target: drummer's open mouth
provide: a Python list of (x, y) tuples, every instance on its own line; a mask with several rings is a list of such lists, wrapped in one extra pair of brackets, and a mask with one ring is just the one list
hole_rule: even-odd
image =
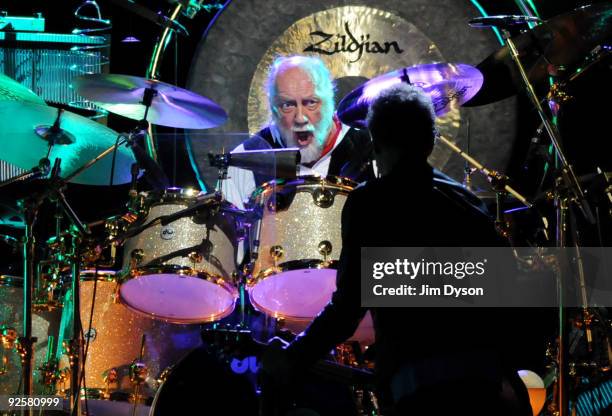
[(298, 132), (294, 132), (294, 136), (300, 146), (307, 146), (312, 141), (313, 137), (313, 132), (309, 131), (300, 131)]

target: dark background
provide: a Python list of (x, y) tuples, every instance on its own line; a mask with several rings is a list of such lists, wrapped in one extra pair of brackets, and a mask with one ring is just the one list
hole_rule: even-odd
[[(577, 167), (578, 173), (590, 173), (597, 164), (610, 171), (611, 159), (609, 149), (610, 136), (605, 113), (610, 110), (604, 99), (610, 96), (610, 65), (601, 65), (574, 87), (576, 98), (564, 121), (564, 136), (570, 157)], [(103, 16), (112, 20), (110, 66), (110, 73), (144, 76), (149, 63), (155, 40), (162, 29), (153, 23), (131, 13), (108, 0), (98, 0)], [(190, 32), (190, 37), (181, 37), (167, 51), (161, 72), (161, 80), (184, 87), (195, 49), (215, 12), (202, 11), (192, 20), (182, 17), (181, 22)], [(70, 184), (67, 190), (67, 196), (77, 212), (86, 222), (98, 220), (123, 211), (127, 197), (128, 186), (102, 187), (92, 187)], [(46, 32), (69, 33), (76, 27), (93, 26), (74, 18), (73, 12), (82, 1), (0, 0), (0, 10), (14, 16), (27, 16), (40, 11), (46, 19)], [(525, 168), (525, 159), (529, 142), (539, 123), (525, 96), (519, 95), (518, 103), (519, 113), (518, 135), (507, 170), (508, 175), (527, 192), (534, 191), (541, 176), (541, 167)], [(160, 161), (173, 186), (199, 186), (186, 153), (182, 137), (169, 135), (174, 130), (161, 128), (157, 132), (168, 134), (158, 140)], [(570, 10), (588, 2), (565, 0), (535, 1), (541, 16), (545, 19)], [(481, 4), (489, 14), (515, 14), (520, 13), (513, 0), (482, 0)], [(146, 5), (150, 10), (168, 12), (171, 7), (170, 2), (159, 0), (139, 0), (139, 4)], [(118, 131), (127, 131), (132, 123), (111, 114), (108, 119), (108, 126)], [(44, 205), (39, 227), (42, 238), (51, 227), (44, 226), (51, 208)], [(137, 38), (140, 42), (132, 43), (122, 42), (128, 35)]]

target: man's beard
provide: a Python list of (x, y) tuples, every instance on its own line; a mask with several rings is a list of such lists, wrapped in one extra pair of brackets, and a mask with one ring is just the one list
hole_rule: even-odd
[[(300, 163), (304, 164), (316, 161), (321, 157), (326, 140), (333, 124), (333, 116), (327, 118), (328, 120), (321, 119), (321, 120), (317, 125), (310, 123), (305, 126), (293, 127), (288, 129), (284, 128), (281, 124), (275, 121), (275, 125), (284, 141), (288, 147), (295, 147), (300, 148), (301, 159)], [(301, 147), (295, 137), (295, 132), (305, 132), (307, 131), (313, 133), (313, 140), (305, 147)]]

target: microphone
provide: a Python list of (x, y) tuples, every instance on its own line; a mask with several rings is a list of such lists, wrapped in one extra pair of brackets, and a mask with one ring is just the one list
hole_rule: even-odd
[(497, 15), (493, 16), (479, 17), (471, 19), (468, 23), (471, 27), (480, 28), (486, 28), (494, 26), (503, 28), (517, 25), (521, 25), (529, 23), (537, 23), (542, 22), (540, 18), (534, 16), (518, 15)]
[(160, 223), (163, 227), (181, 218), (193, 215), (204, 208), (218, 204), (222, 199), (221, 193), (216, 193), (205, 197), (192, 206), (174, 213), (160, 217)]
[(297, 167), (300, 162), (301, 156), (300, 152), (298, 148), (285, 148), (281, 149), (273, 149), (245, 150), (238, 152), (219, 154), (208, 153), (210, 165), (222, 169), (226, 169), (231, 166), (249, 170), (259, 174), (268, 175), (272, 173), (277, 177), (288, 178), (296, 178), (298, 169)]

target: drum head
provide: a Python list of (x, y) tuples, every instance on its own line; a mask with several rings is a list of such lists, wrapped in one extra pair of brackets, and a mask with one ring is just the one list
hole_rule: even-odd
[(290, 270), (269, 276), (257, 283), (250, 291), (250, 299), (257, 309), (273, 316), (291, 319), (311, 319), (317, 315), (331, 299), (332, 295), (336, 288), (336, 269), (304, 269)]
[(147, 314), (157, 319), (178, 323), (198, 323), (211, 322), (222, 318), (230, 314), (234, 308), (237, 295), (228, 287), (208, 281), (198, 277), (162, 273), (138, 276), (122, 284), (120, 290), (120, 295), (122, 302), (135, 311)]

